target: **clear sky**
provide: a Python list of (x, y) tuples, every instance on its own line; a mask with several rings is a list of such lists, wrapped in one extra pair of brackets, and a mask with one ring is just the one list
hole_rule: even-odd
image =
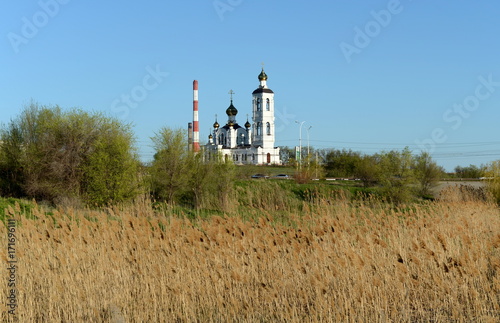
[(239, 111), (237, 119), (242, 124), (251, 112), (251, 93), (258, 85), (257, 76), (264, 61), (269, 86), (275, 93), (277, 145), (296, 146), (299, 140), (299, 126), (295, 121), (305, 121), (302, 131), (303, 145), (307, 144), (308, 132), (310, 145), (319, 148), (349, 148), (367, 153), (408, 147), (417, 153), (422, 149), (430, 151), (437, 162), (449, 171), (458, 165), (480, 164), (500, 159), (499, 123), (500, 119), (500, 2), (492, 0), (478, 1), (384, 0), (380, 1), (324, 0), (301, 1), (269, 0), (148, 0), (144, 1), (42, 0), (38, 1), (3, 1), (0, 5), (0, 122), (5, 123), (14, 118), (32, 99), (42, 105), (58, 105), (64, 108), (76, 107), (91, 111), (101, 111), (133, 123), (142, 159), (151, 159), (153, 154), (149, 138), (163, 126), (185, 128), (192, 117), (192, 80), (199, 80), (201, 141), (206, 141), (215, 115), (225, 124), (230, 88), (234, 91), (234, 104)]

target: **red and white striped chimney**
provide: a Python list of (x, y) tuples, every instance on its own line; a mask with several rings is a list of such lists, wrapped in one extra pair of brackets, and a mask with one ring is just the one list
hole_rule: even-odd
[(200, 148), (199, 139), (199, 130), (198, 109), (198, 81), (194, 79), (193, 84), (193, 151), (195, 152), (199, 152)]

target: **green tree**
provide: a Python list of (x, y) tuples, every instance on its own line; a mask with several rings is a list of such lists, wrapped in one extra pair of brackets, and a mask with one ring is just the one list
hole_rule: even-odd
[(154, 196), (171, 204), (183, 204), (191, 206), (196, 209), (207, 207), (227, 210), (233, 200), (231, 195), (234, 190), (234, 181), (236, 177), (235, 165), (231, 161), (226, 162), (221, 155), (213, 156), (209, 159), (203, 152), (195, 153), (189, 151), (186, 144), (187, 140), (185, 131), (178, 129), (162, 128), (158, 134), (152, 138), (156, 151), (155, 158), (150, 168), (151, 186)]
[(326, 158), (325, 167), (326, 175), (336, 177), (354, 177), (356, 165), (361, 158), (361, 153), (350, 150), (342, 149), (344, 150), (333, 150), (327, 153)]
[(280, 146), (280, 156), (281, 160), (284, 165), (288, 165), (291, 159), (295, 159), (295, 149), (287, 146)]
[(419, 192), (421, 196), (428, 196), (432, 187), (436, 185), (444, 173), (444, 169), (436, 164), (433, 160), (429, 153), (423, 151), (421, 154), (414, 157), (414, 172), (419, 188)]
[(18, 127), (11, 127), (10, 131), (7, 129), (2, 130), (1, 134), (0, 151), (0, 195), (23, 196), (24, 192), (23, 184), (25, 183), (22, 158), (23, 154), (22, 145), (22, 134)]
[(122, 202), (130, 199), (137, 195), (139, 191), (143, 186), (138, 177), (139, 168), (138, 157), (133, 147), (133, 138), (131, 130), (128, 126), (122, 125), (115, 121), (111, 121), (103, 124), (100, 130), (103, 133), (97, 137), (93, 145), (93, 151), (87, 157), (83, 167), (84, 181), (83, 189), (86, 195), (86, 200), (98, 205), (102, 205), (111, 202)]
[[(29, 107), (25, 108), (19, 117), (11, 122), (1, 133), (3, 144), (0, 149), (2, 156), (6, 156), (2, 168), (7, 174), (3, 188), (13, 195), (32, 197), (51, 201), (56, 203), (67, 199), (100, 205), (114, 201), (124, 201), (134, 196), (138, 191), (137, 171), (138, 161), (133, 146), (133, 136), (129, 126), (124, 125), (113, 119), (97, 113), (90, 113), (76, 109), (64, 111), (58, 107), (41, 107), (33, 102)], [(105, 181), (113, 188), (106, 191), (96, 192), (92, 189), (98, 185), (96, 181), (107, 170)], [(105, 157), (105, 162), (98, 168), (94, 161)], [(112, 158), (109, 154), (119, 154), (121, 158)], [(13, 179), (19, 182), (12, 183)]]
[(377, 155), (372, 156), (370, 155), (364, 155), (356, 162), (354, 170), (355, 177), (360, 179), (365, 187), (368, 187), (373, 185), (379, 181), (381, 172), (380, 167), (380, 161)]
[(164, 200), (168, 203), (174, 203), (179, 201), (179, 197), (188, 190), (189, 166), (189, 153), (187, 145), (187, 134), (181, 129), (172, 129), (164, 127), (151, 138), (153, 142), (153, 146), (156, 152), (150, 169), (151, 187), (153, 193), (156, 197)]
[(500, 160), (499, 160), (492, 162), (487, 166), (484, 174), (486, 178), (487, 188), (489, 192), (490, 192), (497, 203), (498, 204), (500, 204)]
[(476, 178), (482, 177), (487, 168), (486, 166), (482, 165), (480, 167), (471, 164), (471, 165), (463, 167), (461, 166), (456, 166), (454, 170), (457, 177), (462, 178), (473, 178), (478, 179)]
[(397, 151), (393, 150), (388, 152), (384, 152), (378, 155), (380, 159), (380, 182), (382, 186), (382, 191), (389, 200), (395, 203), (402, 203), (410, 200), (412, 194), (412, 190), (411, 186), (414, 182), (413, 162), (412, 153), (407, 146), (403, 151)]

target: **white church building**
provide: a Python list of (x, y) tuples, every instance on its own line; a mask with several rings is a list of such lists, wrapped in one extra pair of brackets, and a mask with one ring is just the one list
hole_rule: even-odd
[(275, 146), (275, 115), (274, 92), (267, 87), (267, 76), (263, 68), (258, 77), (260, 84), (258, 88), (252, 92), (252, 124), (247, 120), (243, 126), (239, 125), (236, 118), (239, 110), (233, 105), (232, 90), (230, 104), (226, 111), (228, 119), (224, 126), (220, 126), (216, 119), (212, 130), (205, 151), (209, 159), (213, 156), (220, 154), (227, 160), (231, 160), (236, 164), (268, 165), (275, 164), (281, 164), (280, 153), (280, 149)]

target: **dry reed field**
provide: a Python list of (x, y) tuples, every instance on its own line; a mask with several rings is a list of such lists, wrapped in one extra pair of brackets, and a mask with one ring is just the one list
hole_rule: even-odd
[[(273, 209), (272, 205), (248, 210), (244, 217), (236, 213), (191, 220), (173, 214), (168, 208), (158, 211), (146, 200), (129, 207), (97, 211), (60, 208), (49, 216), (41, 206), (32, 210), (37, 219), (27, 219), (18, 206), (7, 210), (17, 221), (18, 295), (17, 321), (22, 322), (498, 322), (500, 317), (500, 213), (497, 205), (481, 202), (458, 202), (446, 198), (436, 202), (395, 207), (375, 200), (354, 201), (338, 198), (304, 203), (300, 211)], [(1, 245), (7, 246), (7, 227), (2, 226)], [(16, 321), (3, 310), (1, 322)], [(7, 283), (2, 283), (2, 295), (7, 295)], [(1, 252), (5, 262), (7, 253)]]

